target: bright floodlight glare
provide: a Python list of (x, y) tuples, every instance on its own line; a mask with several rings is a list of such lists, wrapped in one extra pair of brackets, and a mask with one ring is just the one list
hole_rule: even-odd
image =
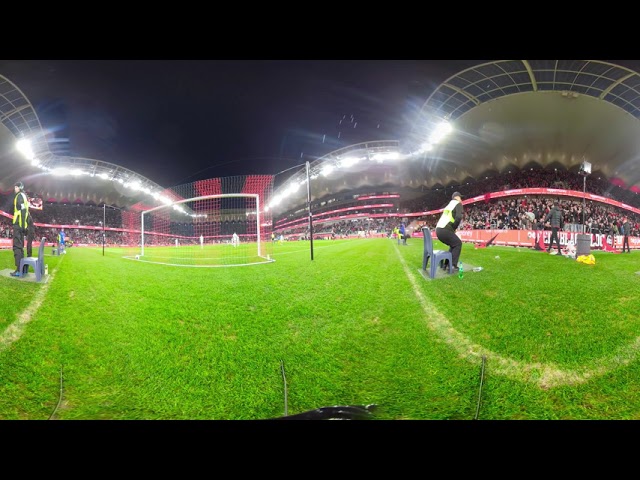
[(288, 187), (285, 192), (285, 194), (291, 194), (295, 193), (299, 190), (300, 184), (296, 182), (292, 182)]
[(349, 156), (342, 159), (340, 161), (341, 166), (343, 166), (347, 168), (359, 162), (361, 158), (353, 156)]
[(23, 138), (16, 141), (16, 148), (23, 156), (29, 160), (33, 160), (35, 156), (32, 149), (31, 142), (28, 140)]
[(436, 127), (429, 139), (429, 142), (433, 144), (439, 143), (442, 140), (449, 134), (450, 134), (453, 129), (450, 123), (446, 121), (441, 121)]
[(421, 145), (420, 150), (420, 151), (424, 152), (428, 152), (432, 150), (433, 146), (432, 144), (428, 142), (425, 142)]
[(325, 165), (322, 169), (321, 173), (325, 176), (329, 175), (334, 169), (333, 165)]
[(63, 167), (60, 167), (56, 168), (51, 171), (52, 175), (61, 176), (65, 176), (70, 174), (70, 173), (69, 169)]
[(376, 161), (379, 162), (383, 162), (386, 160), (396, 160), (400, 158), (400, 156), (399, 152), (381, 152), (375, 154), (371, 156), (371, 159)]

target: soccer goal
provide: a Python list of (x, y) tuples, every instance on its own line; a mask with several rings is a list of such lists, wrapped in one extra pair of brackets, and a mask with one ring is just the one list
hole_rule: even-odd
[(267, 241), (271, 231), (270, 226), (263, 224), (262, 207), (259, 194), (239, 193), (206, 195), (183, 199), (174, 199), (162, 205), (140, 212), (140, 251), (135, 257), (139, 261), (179, 266), (205, 267), (224, 266), (238, 266), (272, 262), (271, 242)]

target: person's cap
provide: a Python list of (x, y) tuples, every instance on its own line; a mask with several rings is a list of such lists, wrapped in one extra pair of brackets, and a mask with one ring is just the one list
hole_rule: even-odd
[(18, 181), (13, 185), (15, 186), (22, 190), (23, 188), (24, 190), (24, 186), (22, 182)]
[(462, 197), (461, 193), (456, 191), (456, 192), (453, 193), (451, 198), (454, 199), (455, 197), (459, 197), (462, 198)]

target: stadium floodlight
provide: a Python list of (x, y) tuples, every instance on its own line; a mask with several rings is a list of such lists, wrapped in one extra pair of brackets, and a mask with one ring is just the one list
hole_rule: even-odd
[(583, 161), (580, 167), (579, 174), (586, 176), (592, 173), (591, 169), (592, 167), (590, 162), (584, 161)]
[(429, 138), (429, 143), (436, 144), (440, 142), (448, 135), (452, 132), (453, 128), (450, 123), (446, 121), (443, 121), (438, 124)]
[(33, 160), (35, 157), (32, 147), (31, 143), (28, 139), (22, 138), (16, 141), (16, 149), (28, 160)]
[(65, 176), (70, 174), (70, 170), (64, 167), (59, 167), (54, 169), (51, 172), (52, 175), (59, 176)]
[(355, 164), (362, 160), (358, 157), (352, 156), (347, 156), (349, 157), (342, 158), (340, 161), (340, 165), (346, 168), (350, 167)]
[(425, 142), (421, 145), (420, 150), (422, 152), (428, 152), (432, 150), (433, 149), (433, 145), (432, 144), (428, 142)]
[(327, 176), (334, 170), (334, 166), (330, 164), (324, 165), (321, 171), (322, 175)]

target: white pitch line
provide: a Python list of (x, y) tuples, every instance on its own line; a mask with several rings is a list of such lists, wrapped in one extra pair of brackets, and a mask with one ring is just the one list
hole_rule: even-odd
[(564, 370), (553, 364), (533, 363), (528, 363), (506, 358), (475, 343), (456, 330), (450, 322), (425, 297), (418, 286), (416, 278), (400, 253), (397, 244), (395, 250), (404, 270), (423, 309), (427, 325), (459, 354), (463, 358), (473, 357), (480, 359), (484, 355), (490, 363), (488, 364), (495, 374), (502, 375), (520, 381), (536, 384), (542, 389), (547, 389), (567, 385), (575, 385), (584, 383), (593, 378), (604, 375), (637, 359), (640, 348), (640, 337), (635, 338), (631, 343), (621, 347), (611, 356), (596, 358), (591, 361), (593, 368), (585, 367), (579, 370)]
[(48, 290), (49, 285), (53, 279), (58, 268), (62, 261), (62, 258), (55, 269), (50, 273), (47, 282), (41, 285), (41, 288), (37, 290), (32, 300), (23, 312), (18, 314), (17, 319), (0, 334), (0, 352), (7, 348), (21, 337), (25, 330), (28, 323), (30, 322), (41, 306)]

